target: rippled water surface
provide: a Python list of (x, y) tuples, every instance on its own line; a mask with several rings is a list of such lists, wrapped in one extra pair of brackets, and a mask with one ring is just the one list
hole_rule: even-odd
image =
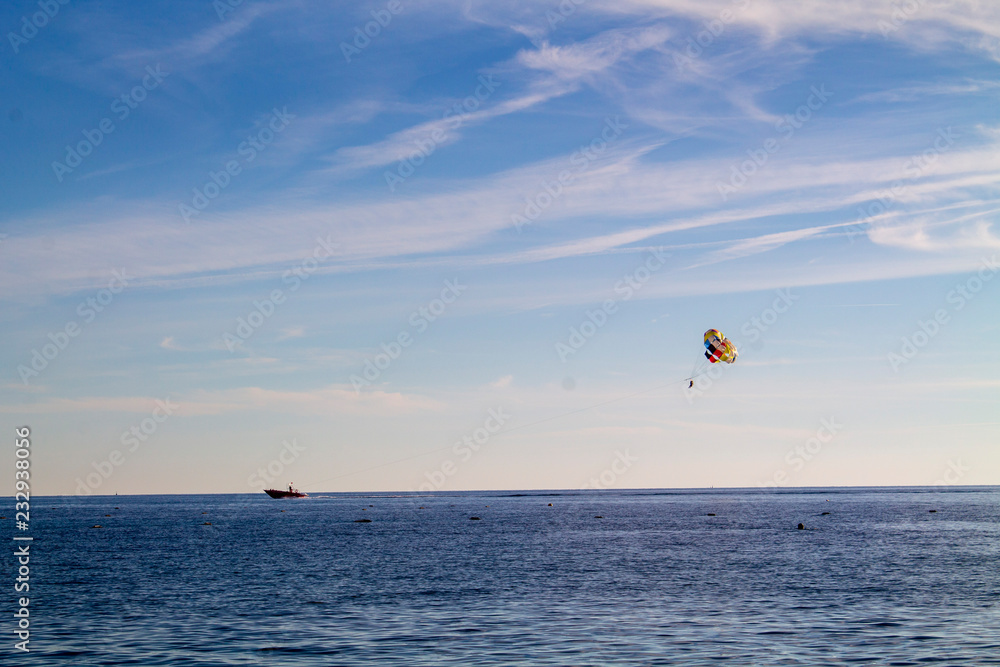
[(35, 498), (32, 504), (32, 652), (22, 664), (113, 665), (814, 665), (1000, 665), (1000, 488), (946, 489), (830, 489), (763, 491), (491, 492), (425, 496), (322, 494), (299, 500), (272, 500), (264, 496), (138, 496)]

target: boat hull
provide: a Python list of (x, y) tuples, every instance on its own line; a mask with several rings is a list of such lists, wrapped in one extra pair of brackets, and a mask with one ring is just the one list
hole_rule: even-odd
[(276, 499), (287, 498), (296, 498), (307, 497), (308, 494), (296, 491), (292, 491), (271, 489), (264, 489), (265, 493), (271, 497)]

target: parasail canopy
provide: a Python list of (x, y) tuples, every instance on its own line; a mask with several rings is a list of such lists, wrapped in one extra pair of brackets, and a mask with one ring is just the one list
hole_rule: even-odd
[(712, 363), (726, 362), (730, 364), (734, 363), (738, 356), (738, 352), (734, 344), (717, 329), (709, 329), (704, 336), (704, 344), (706, 349), (705, 356)]

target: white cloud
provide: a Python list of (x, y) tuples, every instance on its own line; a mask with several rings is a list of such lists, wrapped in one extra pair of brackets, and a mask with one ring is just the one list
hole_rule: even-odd
[[(756, 31), (768, 44), (803, 36), (837, 38), (851, 33), (904, 42), (914, 48), (934, 48), (945, 43), (954, 43), (995, 54), (1000, 33), (1000, 5), (969, 0), (926, 0), (922, 2), (907, 4), (889, 0), (846, 0), (824, 5), (821, 12), (812, 4), (786, 0), (601, 0), (592, 4), (593, 8), (616, 14), (628, 12), (639, 14), (658, 13), (662, 16), (680, 15), (704, 22), (723, 19), (723, 12), (728, 12), (729, 23)], [(915, 3), (915, 11), (908, 10)]]
[(271, 5), (263, 3), (247, 3), (224, 20), (216, 22), (208, 27), (190, 36), (161, 47), (150, 47), (116, 53), (111, 59), (125, 63), (133, 63), (137, 61), (162, 62), (171, 62), (173, 67), (195, 64), (201, 64), (207, 59), (217, 59), (223, 56), (222, 48), (229, 45), (258, 19), (277, 9), (278, 5)]
[(564, 81), (579, 81), (606, 71), (621, 61), (640, 53), (660, 46), (669, 39), (673, 31), (663, 24), (642, 28), (608, 30), (588, 40), (561, 46), (543, 42), (537, 49), (520, 51), (515, 58), (516, 62), (531, 69), (549, 72)]
[(692, 266), (700, 266), (749, 256), (769, 251), (793, 242), (815, 236), (824, 231), (842, 226), (838, 224), (767, 234), (756, 237), (738, 240), (721, 249), (708, 254), (704, 261)]
[(976, 94), (1000, 88), (1000, 82), (969, 80), (964, 83), (954, 83), (946, 82), (914, 86), (907, 86), (865, 94), (853, 99), (852, 103), (867, 102), (889, 103), (914, 102), (926, 97), (939, 96), (953, 97), (968, 94)]
[(181, 351), (185, 349), (176, 343), (173, 336), (167, 336), (159, 344), (160, 348)]
[[(498, 117), (524, 111), (576, 90), (587, 79), (605, 72), (623, 59), (661, 44), (670, 34), (664, 26), (640, 29), (608, 31), (588, 40), (565, 47), (543, 44), (536, 50), (522, 50), (515, 57), (513, 63), (499, 66), (495, 80), (492, 72), (487, 78), (499, 88), (498, 101), (493, 101), (491, 92), (480, 108), (456, 112), (451, 108), (462, 100), (442, 102), (439, 117), (393, 133), (383, 140), (371, 144), (341, 148), (330, 158), (334, 165), (331, 173), (385, 166), (419, 153), (433, 151), (460, 140), (461, 129), (481, 124)], [(524, 79), (525, 73), (517, 71), (518, 66), (545, 72), (548, 76), (531, 81), (523, 92), (504, 99), (506, 90), (512, 86), (512, 80)], [(478, 80), (470, 82), (469, 96), (479, 89), (488, 90)]]
[[(143, 285), (169, 287), (275, 277), (310, 254), (320, 236), (341, 243), (342, 253), (319, 268), (318, 272), (366, 270), (402, 262), (406, 256), (451, 253), (491, 241), (499, 233), (514, 233), (510, 215), (522, 211), (525, 197), (539, 193), (541, 180), (550, 180), (569, 164), (568, 155), (462, 184), (460, 190), (396, 199), (373, 199), (349, 205), (303, 205), (292, 201), (205, 221), (196, 226), (181, 225), (171, 211), (145, 204), (74, 206), (74, 217), (81, 222), (62, 231), (54, 247), (44, 231), (24, 231), (3, 241), (9, 258), (0, 269), (0, 285), (9, 298), (39, 293), (62, 293), (105, 287), (112, 268), (124, 268), (137, 279), (127, 289)], [(650, 147), (625, 144), (609, 151), (565, 189), (557, 204), (546, 210), (535, 226), (559, 231), (561, 236), (576, 235), (561, 224), (582, 217), (607, 220), (619, 229), (538, 246), (529, 233), (521, 236), (528, 248), (479, 260), (486, 262), (536, 262), (599, 253), (658, 238), (665, 246), (671, 233), (791, 214), (801, 220), (876, 199), (895, 180), (905, 176), (906, 156), (850, 160), (830, 155), (826, 144), (817, 144), (813, 155), (770, 163), (726, 206), (720, 207), (717, 185), (729, 172), (731, 158), (695, 159), (666, 163), (643, 161)], [(909, 181), (894, 211), (903, 216), (971, 199), (972, 192), (995, 192), (1000, 181), (1000, 151), (992, 145), (942, 153), (921, 178)], [(804, 224), (799, 231), (765, 232), (754, 248), (808, 236), (816, 225)], [(954, 226), (971, 225), (966, 242), (993, 241), (962, 214), (951, 216)], [(880, 244), (913, 247), (914, 240), (886, 233), (875, 237)], [(35, 219), (15, 222), (18, 230), (40, 229)], [(840, 225), (853, 225), (857, 215), (851, 210)], [(435, 260), (445, 265), (466, 260), (454, 258)], [(645, 222), (652, 216), (663, 222)], [(632, 229), (620, 229), (632, 220)]]
[[(489, 246), (513, 231), (509, 218), (568, 165), (568, 154), (475, 179), (443, 179), (420, 193), (388, 199), (377, 192), (357, 197), (351, 204), (303, 202), (294, 186), (265, 206), (208, 214), (195, 226), (180, 225), (175, 202), (105, 200), (71, 206), (75, 224), (62, 230), (55, 242), (40, 229), (67, 216), (67, 209), (26, 216), (10, 225), (22, 231), (3, 243), (16, 250), (0, 269), (0, 291), (11, 299), (100, 288), (99, 276), (124, 265), (137, 276), (134, 286), (168, 288), (270, 278), (309, 255), (317, 236), (331, 236), (345, 248), (341, 258), (324, 264), (318, 272), (351, 272), (389, 266), (538, 262), (610, 252), (655, 239), (666, 246), (672, 234), (710, 226), (734, 226), (769, 217), (797, 215), (792, 229), (770, 226), (754, 236), (729, 231), (703, 244), (702, 262), (743, 257), (816, 235), (824, 226), (806, 218), (877, 199), (895, 179), (906, 179), (908, 155), (863, 159), (838, 145), (858, 127), (847, 123), (826, 128), (823, 142), (796, 136), (795, 148), (780, 152), (726, 203), (717, 191), (744, 154), (657, 162), (654, 153), (668, 142), (642, 128), (590, 164), (534, 224), (540, 236), (522, 235), (513, 250), (474, 257), (439, 256)], [(657, 78), (677, 83), (676, 71), (648, 77), (670, 56), (682, 34), (656, 23), (642, 28), (615, 28), (566, 46), (543, 40), (499, 67), (515, 78), (533, 74), (523, 91), (504, 90), (505, 98), (472, 114), (469, 125), (532, 108), (586, 84), (623, 99), (622, 91), (650, 85), (649, 95), (636, 95), (625, 103), (642, 112), (663, 101)], [(959, 201), (990, 197), (1000, 182), (1000, 150), (987, 131), (986, 145), (950, 149), (910, 181), (887, 216), (901, 224), (875, 229), (869, 238), (884, 248), (962, 250), (996, 242), (987, 224), (955, 216), (918, 222), (921, 212)], [(822, 12), (793, 3), (762, 0), (751, 3), (637, 0), (624, 3), (589, 3), (579, 8), (634, 19), (635, 15), (711, 19), (733, 8), (732, 25), (752, 29), (776, 41), (820, 31), (833, 37), (872, 29), (879, 17), (891, 14), (892, 4), (843, 3)], [(335, 154), (344, 169), (386, 165), (408, 153), (414, 139), (440, 128), (444, 121), (432, 120), (400, 131), (374, 143), (346, 148)], [(931, 2), (891, 36), (940, 19), (940, 29), (989, 35), (999, 30), (989, 22), (1000, 10), (960, 2), (946, 12)], [(726, 67), (740, 67), (741, 58), (706, 58), (710, 68), (703, 84), (741, 108), (742, 119), (768, 120), (770, 113), (757, 109), (753, 97), (760, 84), (734, 85)], [(358, 102), (333, 113), (310, 115), (309, 132), (322, 132), (343, 118), (371, 119), (383, 104)], [(206, 55), (253, 23), (252, 11), (231, 27), (208, 29), (187, 46)], [(809, 56), (797, 45), (771, 41), (775, 55)], [(623, 66), (635, 67), (644, 82), (628, 86), (621, 78)], [(720, 53), (737, 48), (744, 46), (720, 43)], [(579, 220), (598, 221), (577, 230)], [(490, 11), (516, 11), (503, 5)], [(458, 139), (452, 130), (444, 143)], [(640, 68), (634, 58), (647, 57)]]
[[(322, 416), (333, 414), (353, 414), (390, 416), (442, 410), (445, 406), (437, 400), (417, 395), (376, 390), (358, 394), (353, 389), (333, 385), (312, 391), (280, 391), (254, 387), (244, 387), (218, 391), (198, 390), (186, 395), (169, 397), (168, 405), (176, 405), (176, 414), (186, 416), (202, 416), (264, 410), (275, 413)], [(81, 398), (53, 398), (28, 404), (0, 406), (0, 413), (17, 414), (52, 414), (82, 412), (92, 413), (115, 412), (150, 414), (165, 400), (151, 397), (85, 397)]]
[(303, 337), (305, 332), (304, 327), (300, 326), (290, 327), (283, 328), (275, 340), (284, 340)]
[(496, 389), (501, 389), (508, 388), (511, 384), (513, 380), (513, 375), (506, 375), (489, 384), (490, 387)]
[[(981, 220), (967, 226), (957, 226), (953, 220), (943, 223), (918, 220), (888, 225), (877, 225), (868, 231), (868, 236), (874, 243), (925, 252), (940, 252), (959, 249), (997, 250), (1000, 246), (1000, 238), (993, 234), (991, 222)], [(995, 218), (1000, 209), (995, 209), (978, 215), (990, 214)], [(950, 234), (940, 228), (945, 225), (950, 228)]]

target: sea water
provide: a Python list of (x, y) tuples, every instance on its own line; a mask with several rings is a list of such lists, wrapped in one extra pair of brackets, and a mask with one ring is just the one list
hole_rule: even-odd
[[(262, 494), (32, 498), (30, 654), (14, 651), (14, 625), (7, 614), (3, 664), (44, 665), (903, 665), (1000, 665), (1000, 487), (936, 487), (899, 489), (665, 490), (403, 494), (313, 494), (306, 499), (273, 500)], [(4, 559), (10, 583), (16, 575), (13, 556)], [(3, 529), (14, 533), (9, 516)]]

